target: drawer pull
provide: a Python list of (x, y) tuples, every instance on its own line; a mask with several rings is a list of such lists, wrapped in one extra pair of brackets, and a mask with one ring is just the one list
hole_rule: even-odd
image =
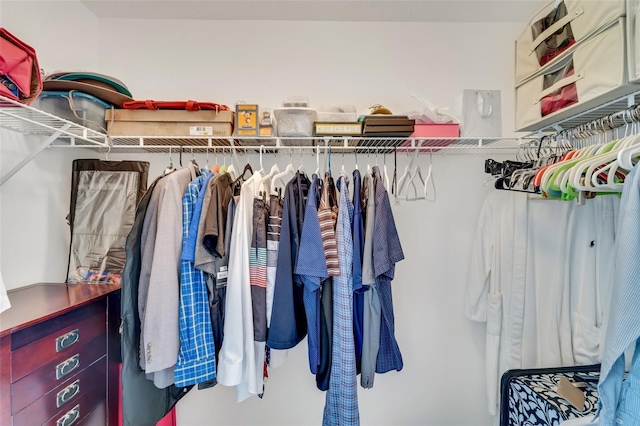
[(62, 362), (56, 366), (56, 379), (58, 380), (68, 374), (74, 370), (79, 367), (80, 363), (79, 358), (79, 354), (75, 354), (75, 355)]
[(59, 352), (69, 347), (79, 341), (79, 329), (76, 329), (56, 338), (56, 352)]
[(79, 393), (80, 389), (80, 381), (79, 379), (74, 382), (63, 389), (57, 393), (56, 398), (56, 407), (58, 408), (67, 402)]
[(78, 404), (57, 420), (56, 426), (70, 426), (78, 420), (80, 413), (80, 405)]

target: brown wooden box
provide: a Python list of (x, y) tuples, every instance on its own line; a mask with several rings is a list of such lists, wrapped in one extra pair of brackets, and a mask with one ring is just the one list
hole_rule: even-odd
[(107, 124), (107, 128), (109, 136), (205, 136), (222, 137), (231, 136), (233, 132), (234, 113), (230, 111), (219, 111), (205, 110), (197, 111), (175, 110), (117, 110), (106, 110), (105, 117)]

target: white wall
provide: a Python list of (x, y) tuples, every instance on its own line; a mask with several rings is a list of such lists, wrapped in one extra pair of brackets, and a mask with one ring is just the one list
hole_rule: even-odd
[[(69, 196), (70, 168), (72, 159), (82, 155), (93, 156), (92, 152), (57, 150), (48, 150), (34, 159), (31, 163), (0, 188), (0, 235), (1, 271), (8, 289), (43, 281), (64, 281), (68, 256), (69, 230), (65, 218), (69, 208)], [(77, 1), (17, 1), (1, 0), (0, 5), (0, 25), (35, 49), (39, 60), (39, 65), (47, 72), (63, 69), (95, 69), (97, 65), (97, 31), (98, 19)], [(18, 163), (39, 145), (39, 138), (0, 129), (0, 172), (5, 173)]]
[[(17, 13), (8, 17), (3, 11), (2, 24), (35, 45), (47, 69), (83, 67), (116, 76), (126, 82), (136, 98), (210, 100), (231, 105), (238, 99), (276, 107), (288, 95), (308, 95), (312, 103), (353, 103), (362, 111), (372, 103), (382, 103), (398, 112), (419, 107), (409, 96), (418, 92), (440, 105), (447, 105), (465, 88), (502, 89), (504, 134), (513, 131), (513, 41), (524, 24), (261, 22), (98, 20), (97, 30), (77, 39), (85, 50), (60, 57), (50, 53), (56, 50), (81, 11), (58, 17), (60, 23), (45, 34), (37, 27), (23, 28)], [(438, 199), (436, 203), (403, 203), (393, 207), (406, 259), (398, 265), (394, 287), (397, 336), (406, 363), (403, 372), (377, 375), (375, 389), (359, 392), (362, 425), (489, 425), (492, 421), (486, 411), (484, 367), (484, 326), (466, 321), (462, 305), (466, 271), (476, 220), (483, 198), (491, 188), (484, 185), (483, 158), (470, 156), (435, 156), (433, 162)], [(1, 188), (2, 271), (9, 289), (39, 281), (64, 279), (67, 258), (68, 233), (64, 218), (67, 212), (71, 159), (103, 155), (86, 151), (48, 150)], [(316, 390), (306, 362), (306, 341), (293, 350), (286, 365), (272, 372), (263, 401), (256, 398), (236, 405), (234, 390), (219, 386), (211, 390), (190, 392), (178, 406), (179, 425), (308, 425), (321, 423), (324, 394)], [(157, 176), (167, 164), (167, 154), (117, 154), (110, 158), (151, 160), (151, 176)], [(2, 132), (2, 172), (17, 160), (15, 152), (22, 143), (8, 143)], [(306, 156), (307, 171), (315, 169), (315, 158)], [(398, 155), (399, 174), (408, 160)], [(424, 171), (428, 166), (428, 155), (420, 159)], [(353, 157), (346, 156), (347, 168), (353, 169)], [(281, 155), (278, 160), (282, 167), (289, 159)], [(360, 156), (358, 163), (362, 169), (367, 161)], [(387, 166), (393, 167), (393, 157), (387, 157)], [(87, 49), (97, 39), (98, 49)], [(204, 155), (197, 155), (203, 165)]]

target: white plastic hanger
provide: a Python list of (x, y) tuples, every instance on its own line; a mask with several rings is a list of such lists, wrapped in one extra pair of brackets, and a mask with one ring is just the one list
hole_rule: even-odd
[(320, 168), (320, 158), (319, 160), (320, 152), (320, 148), (319, 144), (316, 148), (316, 159), (317, 167), (315, 171), (315, 175), (319, 176)]
[(417, 189), (411, 178), (411, 170), (413, 167), (414, 162), (417, 157), (417, 150), (416, 150), (408, 165), (405, 168), (403, 175), (399, 179), (397, 185), (396, 199), (405, 199), (406, 195), (401, 197), (399, 194), (406, 194), (407, 190), (407, 186), (411, 185), (414, 189), (414, 193), (417, 193)]
[[(260, 145), (259, 152), (259, 159), (260, 169), (256, 172), (259, 173), (263, 173), (264, 169), (263, 164), (263, 154), (264, 146), (262, 145)], [(256, 173), (255, 171), (254, 173)]]
[(639, 141), (637, 140), (638, 136), (637, 135), (633, 144), (619, 151), (617, 156), (617, 160), (620, 167), (624, 169), (629, 170), (633, 169), (634, 165), (633, 159), (640, 156), (640, 146), (638, 143)]
[(223, 148), (223, 163), (221, 167), (220, 165), (219, 172), (222, 173), (227, 173), (228, 167), (226, 163), (227, 158), (226, 155), (226, 150), (227, 149)]
[(289, 164), (288, 164), (283, 172), (275, 174), (271, 182), (271, 194), (276, 193), (276, 185), (278, 181), (281, 181), (285, 187), (288, 182), (283, 179), (291, 172), (291, 177), (295, 176), (295, 169), (293, 165), (293, 159), (291, 155), (291, 160)]
[(298, 168), (298, 171), (303, 174), (306, 174), (306, 171), (304, 167), (303, 160), (303, 149), (301, 146), (300, 151), (300, 164)]
[(390, 190), (390, 186), (389, 175), (387, 170), (386, 157), (386, 153), (383, 153), (384, 157), (383, 172), (385, 188), (389, 191)]
[(209, 149), (207, 146), (206, 151), (206, 160), (205, 164), (202, 168), (203, 171), (211, 172), (211, 170), (209, 162)]
[[(434, 202), (436, 201), (436, 189), (433, 177), (432, 168), (433, 164), (432, 159), (432, 153), (430, 150), (429, 159), (429, 166), (424, 188), (424, 197), (427, 201)], [(432, 194), (431, 196), (428, 194)]]
[[(416, 201), (426, 199), (426, 184), (425, 180), (422, 175), (421, 168), (418, 163), (410, 173), (409, 182), (405, 187), (404, 198), (407, 201)], [(413, 187), (413, 196), (409, 197), (409, 188)], [(417, 159), (417, 149), (414, 155)], [(418, 188), (422, 188), (422, 191), (418, 192)], [(420, 182), (416, 182), (416, 178), (418, 178)]]
[(235, 179), (237, 174), (236, 169), (234, 164), (236, 159), (235, 150), (234, 146), (232, 145), (230, 151), (231, 149), (231, 164), (228, 166), (226, 171), (231, 175), (232, 179)]
[[(274, 163), (274, 164), (268, 173), (264, 176), (262, 178), (259, 185), (262, 189), (268, 180), (274, 178), (280, 171), (279, 167), (278, 167), (277, 163)], [(269, 194), (274, 194), (275, 192), (275, 188), (273, 188), (273, 181), (269, 189), (270, 190)], [(264, 191), (268, 190), (264, 187)]]

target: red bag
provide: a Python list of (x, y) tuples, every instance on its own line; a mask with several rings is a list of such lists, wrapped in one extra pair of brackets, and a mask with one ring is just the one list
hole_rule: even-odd
[(156, 110), (160, 109), (181, 110), (193, 111), (204, 110), (208, 110), (225, 111), (229, 110), (229, 106), (208, 102), (197, 102), (192, 100), (186, 101), (161, 101), (145, 100), (143, 101), (130, 101), (123, 104), (123, 109), (143, 109)]
[(42, 80), (35, 50), (14, 36), (5, 29), (0, 27), (0, 95), (27, 104), (31, 104), (42, 90)]

